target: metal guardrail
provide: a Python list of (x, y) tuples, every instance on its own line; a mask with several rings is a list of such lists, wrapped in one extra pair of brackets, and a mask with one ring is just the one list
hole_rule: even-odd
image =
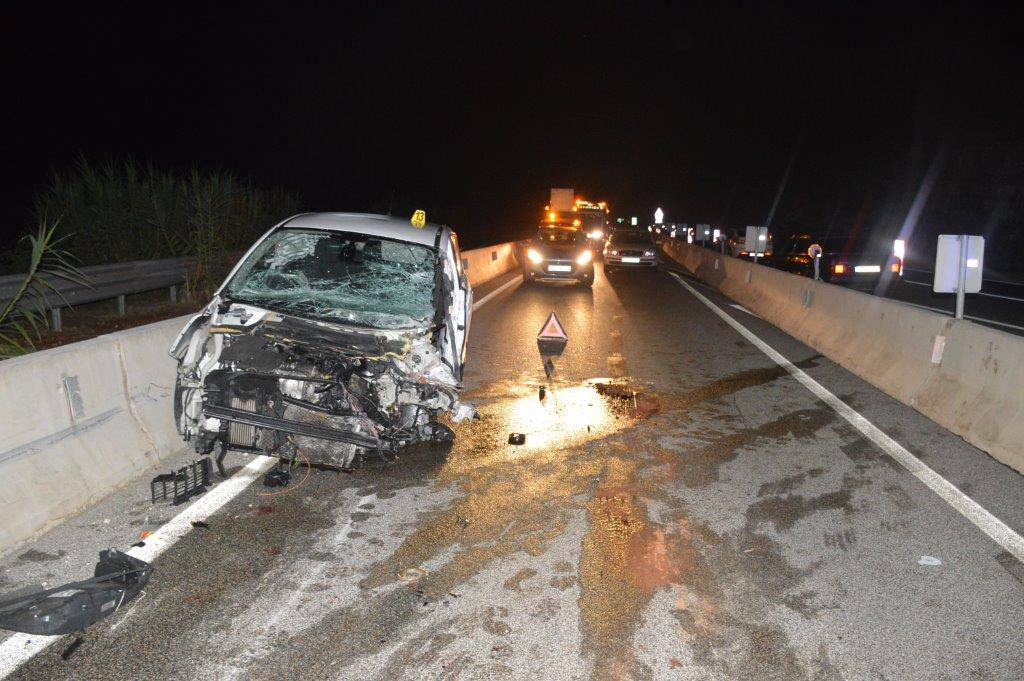
[[(84, 304), (117, 298), (119, 314), (124, 315), (126, 306), (125, 296), (168, 287), (171, 301), (177, 300), (177, 286), (183, 283), (193, 258), (176, 258), (161, 260), (135, 261), (79, 268), (81, 273), (85, 276), (90, 286), (54, 277), (43, 277), (60, 293), (48, 292), (44, 306), (51, 312), (51, 325), (54, 330), (61, 330), (61, 308), (67, 305)], [(23, 275), (0, 276), (0, 305), (12, 297), (23, 279)]]

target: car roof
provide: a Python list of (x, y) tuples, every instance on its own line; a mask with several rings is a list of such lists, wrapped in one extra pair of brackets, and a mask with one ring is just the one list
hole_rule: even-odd
[(333, 212), (298, 214), (280, 224), (280, 228), (294, 228), (317, 229), (356, 233), (387, 238), (434, 247), (439, 241), (440, 232), (446, 229), (443, 225), (428, 223), (422, 228), (413, 227), (409, 219), (377, 214)]

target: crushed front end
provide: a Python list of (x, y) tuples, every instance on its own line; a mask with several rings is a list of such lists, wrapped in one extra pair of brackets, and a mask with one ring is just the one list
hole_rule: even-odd
[(472, 408), (460, 406), (457, 381), (430, 340), (428, 330), (370, 331), (286, 317), (278, 313), (231, 304), (223, 313), (216, 309), (195, 331), (179, 366), (174, 415), (181, 435), (200, 453), (209, 453), (218, 446), (352, 469), (366, 453), (386, 454), (416, 441), (449, 441), (452, 432), (437, 420), (444, 413), (464, 414)]

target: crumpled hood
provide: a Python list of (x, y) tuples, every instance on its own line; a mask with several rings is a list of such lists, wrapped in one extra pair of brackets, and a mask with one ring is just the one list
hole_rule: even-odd
[(408, 354), (414, 342), (430, 337), (430, 327), (395, 330), (373, 329), (305, 319), (242, 304), (233, 304), (225, 313), (215, 313), (210, 323), (212, 332), (242, 332), (264, 337), (271, 341), (288, 346), (302, 346), (313, 349), (335, 353), (341, 356), (380, 359), (387, 357), (401, 357)]

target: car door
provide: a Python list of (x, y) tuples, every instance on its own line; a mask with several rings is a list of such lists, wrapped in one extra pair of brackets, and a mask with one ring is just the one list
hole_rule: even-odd
[(445, 353), (457, 379), (461, 381), (465, 363), (468, 344), (468, 337), (472, 313), (473, 297), (472, 290), (463, 268), (457, 238), (453, 231), (448, 238), (443, 240), (442, 244), (445, 275), (451, 289), (451, 297), (446, 315), (447, 334), (448, 343)]

